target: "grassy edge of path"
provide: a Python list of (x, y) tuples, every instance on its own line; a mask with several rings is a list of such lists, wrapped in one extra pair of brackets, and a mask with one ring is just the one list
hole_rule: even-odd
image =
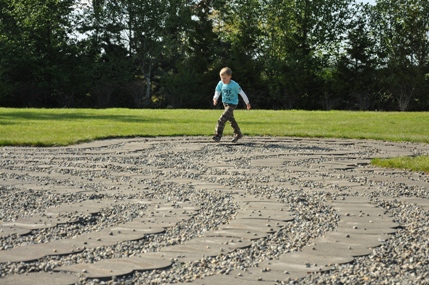
[[(202, 110), (184, 109), (167, 110), (162, 109), (36, 109), (0, 108), (0, 146), (63, 146), (100, 139), (123, 137), (189, 136), (208, 136), (212, 135), (216, 122), (223, 109)], [(234, 114), (244, 134), (250, 136), (268, 136), (367, 139), (401, 142), (410, 142), (429, 143), (427, 132), (429, 128), (429, 112), (365, 112), (343, 111), (306, 111), (298, 110), (284, 111), (262, 110), (248, 110), (238, 109)], [(380, 159), (374, 159), (372, 164), (384, 167), (402, 168), (418, 171), (429, 172), (429, 159), (425, 157), (411, 158)], [(224, 135), (231, 135), (232, 131), (230, 127), (226, 126)]]

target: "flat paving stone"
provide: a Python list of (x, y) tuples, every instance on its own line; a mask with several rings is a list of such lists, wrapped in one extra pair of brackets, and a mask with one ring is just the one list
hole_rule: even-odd
[(245, 275), (238, 276), (239, 271), (234, 270), (230, 274), (226, 275), (207, 276), (203, 278), (194, 280), (187, 282), (179, 282), (174, 284), (183, 285), (187, 285), (191, 284), (200, 285), (218, 285), (222, 284), (235, 285), (257, 285), (272, 284), (272, 281), (258, 280), (253, 280), (248, 278), (242, 277)]
[(34, 230), (35, 229), (41, 229), (55, 226), (60, 223), (65, 223), (71, 221), (67, 219), (62, 218), (64, 219), (58, 218), (54, 222), (52, 218), (48, 218), (38, 214), (32, 216), (28, 217), (19, 218), (16, 220), (17, 221), (0, 223), (0, 228), (11, 228), (20, 229), (18, 228)]
[(253, 267), (249, 268), (243, 278), (244, 280), (248, 279), (256, 281), (268, 281), (272, 282), (281, 281), (285, 281), (290, 278), (295, 279), (304, 277), (311, 273), (324, 271), (332, 269), (332, 266), (318, 265), (321, 264), (337, 264), (348, 263), (352, 261), (352, 257), (349, 258), (336, 256), (318, 256), (310, 254), (300, 253), (301, 254), (293, 253), (288, 255), (288, 259), (283, 259), (267, 262), (266, 261), (259, 263), (259, 267)]
[[(293, 280), (307, 280), (314, 274), (329, 276), (340, 270), (336, 265), (349, 263), (376, 253), (378, 246), (389, 251), (389, 242), (394, 241), (406, 231), (397, 232), (402, 228), (414, 230), (415, 223), (401, 224), (395, 214), (398, 208), (388, 208), (386, 203), (417, 207), (424, 215), (429, 209), (429, 201), (423, 189), (429, 188), (429, 181), (425, 174), (378, 168), (370, 165), (371, 158), (385, 158), (429, 153), (429, 146), (422, 144), (381, 142), (366, 140), (299, 138), (245, 137), (236, 144), (211, 142), (209, 137), (176, 137), (172, 138), (139, 138), (103, 140), (65, 147), (40, 148), (20, 147), (3, 147), (0, 156), (0, 197), (5, 204), (11, 196), (17, 195), (10, 213), (0, 210), (0, 284), (73, 284), (97, 279), (122, 278), (130, 283), (136, 272), (147, 272), (144, 282), (159, 282), (165, 276), (186, 274), (187, 284), (276, 284)], [(330, 218), (329, 227), (316, 224), (306, 211), (317, 212), (317, 208)], [(207, 208), (215, 199), (224, 199), (228, 207)], [(202, 277), (211, 266), (202, 264), (207, 261), (220, 266)], [(63, 227), (77, 232), (72, 234), (58, 232)]]
[(330, 241), (328, 236), (327, 238), (323, 239), (324, 238), (318, 239), (316, 243), (311, 245), (305, 246), (302, 248), (302, 252), (309, 254), (319, 255), (326, 256), (341, 256), (350, 257), (348, 256), (356, 257), (368, 255), (372, 253), (372, 249), (367, 247), (361, 243), (354, 243), (349, 240), (345, 242), (338, 241), (334, 242)]
[(81, 252), (85, 249), (82, 247), (80, 248), (75, 246), (75, 243), (71, 244), (68, 242), (61, 242), (60, 244), (56, 244), (52, 243), (48, 244), (36, 244), (27, 246), (23, 246), (7, 250), (2, 251), (0, 257), (0, 263), (13, 262), (25, 262), (34, 261), (50, 255), (58, 255), (69, 254)]
[(4, 226), (4, 224), (3, 223), (0, 227), (0, 237), (6, 237), (14, 234), (19, 236), (26, 235), (30, 233), (32, 229), (16, 227), (14, 226), (7, 227), (9, 226)]
[(50, 285), (71, 285), (79, 283), (79, 277), (75, 274), (69, 274), (61, 272), (61, 273), (55, 272), (57, 273), (51, 272), (38, 272), (36, 273), (32, 273), (16, 275), (10, 275), (4, 278), (0, 279), (0, 284), (5, 285), (33, 285), (37, 284)]
[(99, 213), (101, 209), (110, 207), (117, 204), (126, 203), (121, 201), (109, 200), (96, 201), (98, 202), (90, 201), (83, 201), (78, 203), (68, 204), (64, 204), (57, 207), (53, 207), (46, 209), (45, 214), (48, 216), (57, 216), (60, 214), (66, 215), (68, 213), (94, 214)]
[(283, 167), (288, 160), (285, 158), (265, 158), (267, 159), (262, 159), (254, 160), (251, 162), (252, 166), (257, 167)]
[(201, 259), (206, 256), (217, 256), (221, 254), (226, 254), (231, 251), (236, 249), (245, 248), (250, 246), (251, 242), (250, 240), (241, 238), (233, 240), (229, 237), (210, 237), (208, 236), (206, 237), (197, 238), (179, 245), (162, 248), (160, 252), (164, 253), (173, 254), (180, 257), (179, 258), (183, 262)]
[(171, 261), (162, 254), (158, 253), (146, 253), (139, 256), (135, 256), (127, 258), (118, 258), (103, 260), (95, 263), (79, 264), (61, 267), (61, 271), (77, 273), (81, 273), (88, 278), (104, 278), (107, 276), (121, 276), (129, 274), (135, 271), (141, 271), (166, 268), (171, 266)]
[(236, 238), (240, 238), (252, 240), (256, 240), (267, 237), (270, 233), (271, 232), (264, 231), (260, 231), (245, 229), (239, 229), (231, 228), (229, 229), (223, 229), (209, 232), (205, 235), (208, 237), (223, 237)]
[[(0, 263), (5, 262), (30, 261), (39, 259), (45, 256), (53, 256), (70, 254), (83, 251), (85, 249), (113, 245), (119, 242), (138, 240), (149, 234), (163, 233), (165, 228), (172, 227), (178, 222), (191, 217), (183, 212), (183, 209), (172, 209), (170, 206), (165, 208), (156, 208), (158, 213), (153, 213), (147, 218), (135, 218), (132, 222), (119, 224), (113, 227), (77, 236), (72, 239), (56, 240), (49, 243), (42, 243), (19, 247), (4, 251), (0, 256)], [(174, 217), (167, 216), (161, 212), (175, 213), (173, 211), (182, 213)]]
[(379, 198), (384, 200), (391, 201), (400, 201), (409, 204), (415, 204), (422, 208), (426, 210), (429, 210), (429, 201), (428, 199), (424, 199), (413, 197), (391, 197), (383, 196)]

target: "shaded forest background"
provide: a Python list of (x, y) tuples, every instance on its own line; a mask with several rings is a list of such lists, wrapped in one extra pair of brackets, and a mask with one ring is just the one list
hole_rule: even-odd
[(251, 100), (253, 107), (265, 109), (344, 110), (378, 110), (429, 111), (429, 0), (377, 0), (375, 5), (358, 3), (353, 0), (95, 0), (0, 0), (0, 107), (94, 108), (120, 107), (135, 108), (212, 108), (211, 101), (220, 69), (225, 66), (233, 68), (233, 79), (239, 82)]

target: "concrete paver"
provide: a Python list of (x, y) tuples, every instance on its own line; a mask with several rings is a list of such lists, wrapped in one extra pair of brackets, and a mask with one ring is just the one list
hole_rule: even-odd
[[(260, 178), (252, 186), (280, 188), (298, 192), (318, 193), (322, 192), (338, 198), (323, 201), (339, 215), (336, 227), (304, 245), (299, 251), (281, 254), (278, 259), (261, 261), (257, 267), (250, 267), (245, 270), (233, 270), (226, 275), (208, 276), (194, 280), (191, 284), (273, 284), (277, 281), (301, 278), (312, 272), (322, 272), (332, 269), (332, 265), (352, 262), (355, 257), (368, 255), (385, 240), (392, 238), (400, 225), (366, 196), (351, 194), (373, 191), (370, 187), (349, 178), (364, 177), (376, 183), (399, 183), (424, 187), (429, 186), (427, 182), (400, 176), (402, 172), (378, 169), (368, 166), (372, 157), (390, 157), (414, 154), (412, 150), (392, 144), (379, 144), (368, 141), (274, 138), (246, 138), (235, 145), (221, 143), (216, 146), (229, 148), (231, 152), (228, 157), (207, 157), (201, 164), (201, 169), (185, 169), (181, 166), (159, 167), (154, 160), (148, 161), (148, 165), (102, 161), (97, 158), (106, 157), (110, 159), (141, 157), (148, 153), (162, 155), (168, 151), (157, 151), (158, 144), (167, 143), (173, 144), (167, 153), (186, 154), (201, 151), (211, 143), (205, 138), (154, 138), (148, 139), (134, 138), (97, 141), (53, 150), (61, 153), (53, 154), (35, 153), (31, 156), (26, 148), (8, 148), (8, 151), (17, 152), (15, 168), (1, 170), (2, 180), (0, 185), (6, 189), (10, 186), (23, 191), (32, 190), (43, 190), (58, 194), (81, 193), (104, 195), (118, 194), (135, 195), (138, 188), (147, 198), (120, 200), (109, 198), (95, 201), (87, 200), (72, 204), (61, 204), (13, 221), (0, 221), (0, 238), (31, 235), (33, 230), (42, 230), (80, 222), (76, 217), (88, 215), (98, 216), (105, 210), (116, 206), (133, 204), (143, 207), (140, 215), (127, 222), (121, 221), (111, 226), (75, 236), (43, 243), (28, 244), (0, 251), (0, 264), (26, 262), (54, 256), (71, 255), (93, 248), (112, 246), (128, 241), (139, 241), (146, 237), (159, 235), (180, 223), (192, 219), (203, 207), (192, 202), (174, 203), (168, 199), (150, 199), (155, 193), (152, 186), (173, 173), (182, 173), (164, 180), (173, 187), (186, 186), (205, 193), (223, 193), (231, 195), (238, 208), (237, 213), (226, 223), (199, 236), (178, 244), (161, 247), (158, 252), (149, 252), (136, 256), (107, 258), (91, 263), (84, 263), (60, 266), (49, 272), (10, 275), (0, 278), (0, 284), (72, 284), (78, 282), (81, 275), (87, 278), (107, 278), (130, 274), (136, 271), (165, 270), (171, 266), (174, 259), (186, 263), (209, 256), (214, 257), (250, 247), (252, 243), (288, 227), (296, 217), (296, 213), (285, 202), (280, 202), (273, 196), (252, 195), (245, 187), (230, 187), (227, 182), (231, 177), (247, 180), (249, 175)], [(242, 155), (233, 148), (264, 146), (268, 151), (249, 152), (250, 165), (235, 164)], [(424, 209), (429, 209), (429, 200), (418, 197), (395, 197), (382, 195), (378, 198), (387, 201), (397, 199), (405, 203), (416, 203)], [(72, 173), (78, 165), (95, 174), (84, 177), (77, 177)], [(360, 149), (375, 148), (376, 152), (370, 157), (362, 157)], [(55, 161), (69, 161), (70, 166), (55, 167), (50, 162)], [(301, 152), (295, 153), (287, 149), (292, 144), (301, 146)], [(74, 181), (75, 186), (65, 185), (64, 181)], [(96, 174), (101, 172), (109, 173), (108, 178)], [(100, 185), (100, 190), (94, 190), (94, 185)], [(92, 161), (90, 166), (85, 166), (88, 160)], [(214, 182), (218, 178), (226, 183)], [(272, 176), (280, 177), (273, 181)]]

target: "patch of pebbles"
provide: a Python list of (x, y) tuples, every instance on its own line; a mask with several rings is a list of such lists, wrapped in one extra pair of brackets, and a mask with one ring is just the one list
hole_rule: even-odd
[[(113, 244), (105, 244), (59, 255), (52, 252), (34, 260), (0, 262), (0, 284), (29, 283), (40, 278), (56, 281), (52, 284), (162, 284), (191, 282), (198, 284), (344, 284), (429, 284), (428, 192), (429, 180), (426, 174), (373, 168), (369, 164), (371, 158), (428, 154), (429, 147), (423, 144), (349, 140), (272, 138), (244, 138), (239, 144), (211, 143), (205, 138), (188, 138), (116, 139), (60, 148), (2, 148), (0, 159), (0, 255), (25, 247), (31, 252), (38, 245), (73, 240), (102, 231), (109, 230), (124, 224), (155, 216), (160, 211), (159, 220), (172, 221), (168, 226), (155, 221), (153, 227), (162, 226), (163, 231), (145, 234), (134, 240), (118, 240)], [(282, 221), (263, 216), (261, 210), (250, 212), (256, 218), (261, 215), (258, 225), (267, 228), (267, 233), (258, 237), (250, 226), (247, 232), (231, 231), (223, 247), (247, 240), (246, 246), (195, 257), (195, 253), (171, 254), (174, 248), (207, 238), (234, 223), (248, 205), (259, 202), (280, 203), (293, 218)], [(359, 245), (370, 252), (336, 264), (334, 256), (344, 256), (344, 249), (352, 249), (351, 240), (359, 226), (348, 227), (343, 223), (353, 215), (336, 206), (356, 198), (362, 209), (355, 219), (367, 217), (370, 223), (384, 218), (387, 224), (400, 225), (383, 236), (381, 231), (375, 235), (365, 228)], [(168, 266), (142, 268), (118, 275), (106, 271), (100, 278), (88, 277), (93, 265), (111, 261), (119, 265), (136, 258), (144, 258), (153, 254), (166, 258)], [(319, 264), (319, 256), (304, 253), (306, 247), (320, 244), (323, 240), (336, 235), (343, 246)], [(26, 230), (15, 228), (11, 233), (6, 225), (27, 221)], [(78, 272), (68, 269), (81, 264), (90, 266)], [(171, 219), (175, 208), (182, 218)], [(377, 216), (370, 216), (368, 209), (377, 209)], [(63, 210), (52, 216), (52, 209), (72, 209), (76, 210)], [(49, 219), (61, 219), (61, 223), (49, 223)]]

